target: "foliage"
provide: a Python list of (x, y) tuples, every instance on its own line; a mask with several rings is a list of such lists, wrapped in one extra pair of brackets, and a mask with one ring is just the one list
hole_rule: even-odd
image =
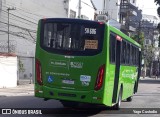
[(157, 28), (160, 33), (160, 22), (157, 27)]
[(24, 66), (21, 60), (19, 60), (19, 71), (21, 72), (25, 72)]
[(132, 39), (139, 43), (142, 47), (143, 50), (144, 46), (144, 33), (142, 32), (140, 32), (138, 36), (138, 34), (134, 35), (131, 36)]
[(160, 5), (160, 0), (154, 0), (155, 3)]
[[(157, 4), (155, 5), (160, 5), (160, 0), (155, 0), (153, 1)], [(159, 16), (160, 18), (160, 7), (158, 7), (157, 12), (157, 13)]]
[(151, 44), (149, 47), (149, 44), (146, 48), (145, 46), (144, 55), (143, 56), (145, 64), (148, 66), (150, 62), (151, 63), (152, 62), (154, 55), (153, 48)]
[[(157, 8), (157, 13), (159, 16), (160, 18), (160, 0), (154, 0), (155, 3), (159, 5), (158, 10)], [(160, 34), (160, 22), (157, 27)], [(160, 48), (160, 35), (159, 38), (159, 45), (158, 45)]]
[[(142, 57), (144, 60), (145, 65), (148, 66), (149, 64), (149, 62), (150, 64), (153, 59), (154, 54), (153, 50), (153, 46), (151, 45), (149, 45), (145, 46), (144, 43), (144, 33), (143, 32), (139, 32), (141, 33), (137, 32), (138, 33), (137, 35), (136, 33), (136, 35), (132, 35), (131, 38), (138, 42), (142, 47)], [(139, 34), (139, 35), (138, 37), (138, 35)]]
[(159, 16), (160, 18), (160, 7), (158, 7), (157, 12), (157, 13)]
[(159, 43), (158, 41), (158, 47), (160, 47), (160, 35), (159, 37), (159, 41), (158, 39)]

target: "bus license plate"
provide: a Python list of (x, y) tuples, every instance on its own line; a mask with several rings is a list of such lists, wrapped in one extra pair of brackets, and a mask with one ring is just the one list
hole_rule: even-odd
[(67, 84), (74, 84), (74, 81), (72, 80), (62, 80), (62, 83)]

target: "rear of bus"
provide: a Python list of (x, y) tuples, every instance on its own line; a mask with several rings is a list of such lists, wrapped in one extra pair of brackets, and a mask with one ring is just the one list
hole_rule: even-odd
[(46, 99), (56, 99), (62, 101), (67, 101), (92, 103), (103, 104), (104, 89), (104, 85), (105, 79), (104, 79), (106, 71), (106, 47), (104, 43), (108, 43), (104, 39), (105, 24), (100, 22), (84, 20), (76, 19), (65, 19), (55, 18), (53, 19), (43, 19), (39, 21), (37, 39), (36, 49), (35, 74), (35, 96)]

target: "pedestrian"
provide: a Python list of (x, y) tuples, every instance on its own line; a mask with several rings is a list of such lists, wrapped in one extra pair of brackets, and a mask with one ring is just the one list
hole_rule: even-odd
[(143, 67), (142, 72), (142, 76), (144, 80), (145, 77), (145, 69)]
[(157, 69), (156, 71), (155, 69), (155, 79), (158, 79), (158, 74), (159, 74)]
[(30, 73), (30, 83), (29, 84), (33, 83), (32, 82), (32, 73)]

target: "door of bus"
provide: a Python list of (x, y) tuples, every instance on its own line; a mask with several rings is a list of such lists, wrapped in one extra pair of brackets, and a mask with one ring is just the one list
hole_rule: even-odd
[(116, 59), (115, 62), (115, 73), (114, 82), (113, 97), (112, 102), (115, 103), (116, 103), (118, 90), (119, 79), (120, 69), (120, 58), (121, 48), (121, 44), (122, 38), (118, 36), (116, 36), (116, 49), (115, 56), (116, 54), (115, 59)]

